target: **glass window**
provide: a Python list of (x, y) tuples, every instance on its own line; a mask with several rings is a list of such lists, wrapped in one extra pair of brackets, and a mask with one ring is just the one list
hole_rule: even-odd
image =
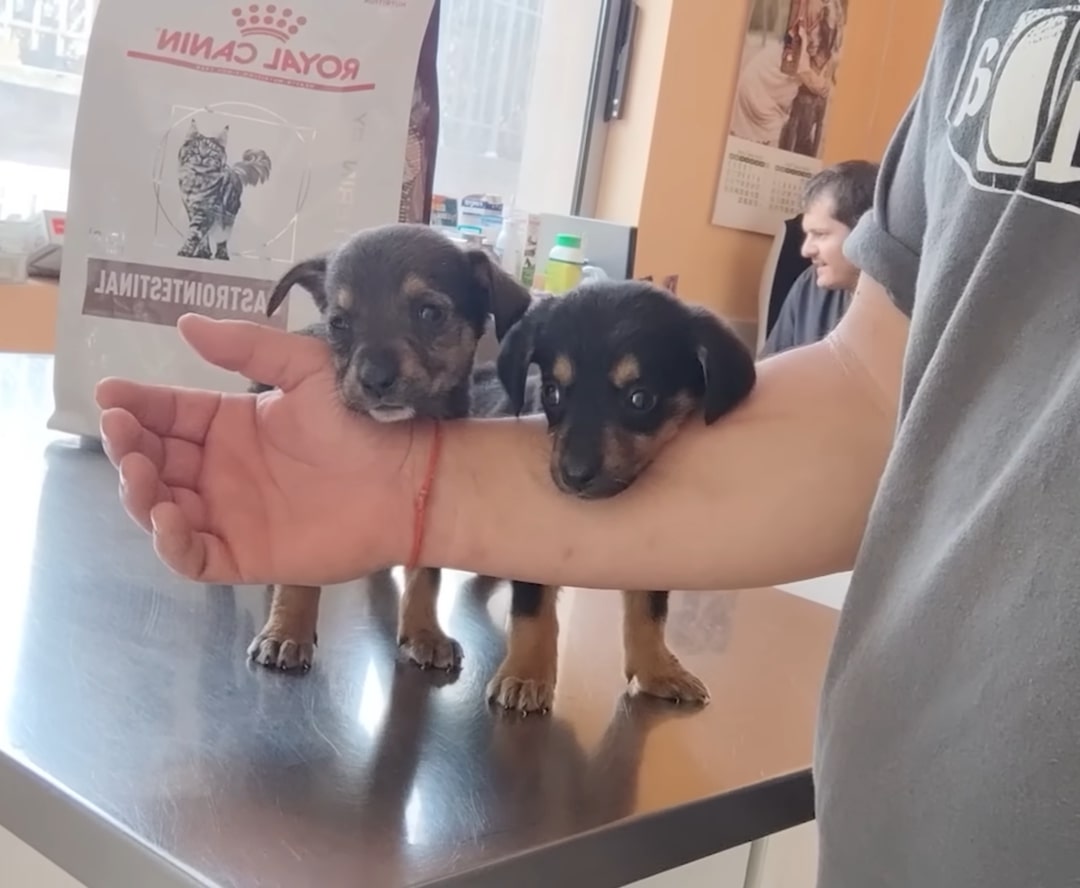
[(0, 142), (0, 216), (24, 215), (37, 209), (64, 209), (66, 202), (68, 173), (82, 71), (97, 0), (0, 0), (0, 112), (3, 118), (3, 138)]
[[(570, 212), (603, 0), (441, 0), (438, 55), (440, 114), (435, 193), (458, 199), (471, 194), (487, 194), (534, 212)], [(0, 0), (0, 107), (5, 123), (0, 148), (0, 217), (65, 207), (70, 157), (83, 64), (97, 0)]]

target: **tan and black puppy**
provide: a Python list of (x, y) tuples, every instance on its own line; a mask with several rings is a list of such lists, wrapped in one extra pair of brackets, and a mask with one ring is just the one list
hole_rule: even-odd
[[(474, 415), (513, 415), (493, 365), (473, 369), (476, 346), (493, 316), (497, 338), (501, 338), (530, 305), (529, 293), (495, 265), (482, 250), (462, 250), (438, 232), (425, 225), (393, 224), (360, 232), (328, 254), (299, 263), (282, 277), (269, 299), (268, 314), (274, 313), (294, 285), (309, 291), (319, 310), (322, 321), (302, 332), (326, 339), (332, 354), (340, 396), (348, 408), (385, 422), (422, 418), (451, 419)], [(320, 588), (275, 584), (267, 623), (249, 646), (249, 655), (262, 665), (285, 670), (307, 670), (314, 655)], [(398, 642), (410, 659), (424, 668), (458, 669), (462, 655), (460, 645), (442, 630), (435, 611), (441, 571), (432, 567), (408, 572), (399, 613)], [(260, 392), (268, 387), (255, 382), (251, 390)]]
[[(550, 476), (562, 492), (591, 500), (618, 495), (635, 481), (686, 421), (699, 414), (708, 425), (730, 412), (748, 396), (757, 381), (753, 354), (721, 319), (704, 309), (690, 305), (646, 282), (608, 281), (586, 284), (562, 296), (539, 298), (501, 342), (498, 372), (516, 412), (533, 412), (527, 381), (530, 366), (540, 367), (540, 402), (547, 419), (551, 441)], [(709, 693), (701, 681), (682, 666), (665, 642), (668, 591), (625, 591), (624, 596), (625, 676), (649, 694), (686, 702), (705, 703)], [(530, 667), (549, 676), (549, 696), (555, 685), (557, 624), (553, 589), (515, 589), (511, 608), (510, 657), (546, 659), (547, 665)]]

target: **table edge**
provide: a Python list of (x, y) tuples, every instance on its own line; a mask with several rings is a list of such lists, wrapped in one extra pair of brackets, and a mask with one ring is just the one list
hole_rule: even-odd
[(213, 884), (144, 841), (105, 812), (95, 807), (49, 778), (30, 763), (18, 759), (5, 750), (0, 751), (0, 825), (88, 888), (114, 888), (118, 885), (153, 885), (157, 888), (217, 888)]
[[(511, 883), (520, 888), (546, 888), (552, 884), (573, 884), (587, 871), (593, 888), (616, 888), (809, 822), (814, 818), (814, 794), (811, 768), (805, 768), (729, 792), (643, 815), (633, 816), (456, 873), (413, 884), (417, 888), (499, 888)], [(218, 888), (215, 884), (150, 845), (102, 811), (53, 782), (35, 768), (0, 749), (0, 825), (89, 888), (111, 888), (119, 884), (153, 884), (162, 888)]]
[(632, 816), (597, 828), (455, 874), (418, 883), (414, 888), (502, 888), (511, 883), (517, 888), (549, 888), (554, 884), (578, 884), (584, 873), (588, 873), (590, 888), (617, 888), (812, 821), (815, 815), (812, 769), (807, 767), (728, 792), (658, 811)]

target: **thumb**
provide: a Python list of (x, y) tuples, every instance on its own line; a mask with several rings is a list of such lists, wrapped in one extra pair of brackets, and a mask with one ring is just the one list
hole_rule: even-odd
[(285, 332), (255, 322), (234, 320), (215, 320), (199, 314), (186, 314), (179, 319), (177, 326), (182, 337), (203, 359), (221, 368), (239, 373), (251, 381), (288, 391), (296, 387), (307, 378), (326, 369), (328, 365), (328, 354), (325, 344), (316, 337)]

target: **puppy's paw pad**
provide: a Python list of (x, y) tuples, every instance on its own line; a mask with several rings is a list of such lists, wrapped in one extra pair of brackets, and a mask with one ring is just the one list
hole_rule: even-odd
[(310, 669), (314, 656), (314, 640), (309, 641), (287, 637), (282, 637), (268, 633), (261, 633), (249, 644), (248, 656), (261, 666), (282, 671), (294, 671), (305, 672)]
[(452, 672), (460, 668), (463, 657), (462, 647), (456, 640), (440, 632), (429, 630), (420, 630), (399, 641), (400, 650), (414, 663), (423, 669), (433, 668)]
[(535, 677), (516, 676), (500, 670), (487, 686), (487, 700), (506, 710), (515, 710), (523, 714), (538, 712), (543, 713), (549, 712), (554, 702), (555, 683), (554, 679)]
[(655, 667), (638, 670), (631, 673), (641, 693), (682, 704), (702, 706), (709, 702), (710, 696), (707, 686), (696, 676), (676, 661)]

